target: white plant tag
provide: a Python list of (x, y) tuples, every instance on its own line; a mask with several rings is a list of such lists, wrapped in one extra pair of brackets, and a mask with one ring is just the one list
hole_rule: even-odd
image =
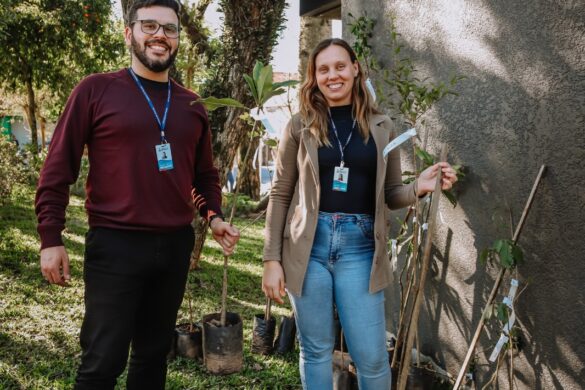
[(386, 158), (389, 153), (394, 149), (399, 146), (406, 141), (417, 134), (417, 133), (415, 128), (411, 128), (399, 136), (393, 139), (391, 142), (386, 145), (383, 151), (383, 157)]
[(508, 297), (504, 297), (503, 302), (503, 303), (511, 309), (513, 310), (513, 305), (512, 300)]
[(372, 97), (374, 102), (375, 102), (377, 97), (376, 96), (375, 90), (373, 86), (370, 78), (367, 78), (366, 82), (366, 86)]
[(490, 362), (495, 362), (501, 350), (504, 345), (509, 339), (508, 337), (503, 334), (502, 334), (489, 358)]
[(515, 313), (513, 311), (511, 315), (510, 315), (508, 323), (506, 324), (505, 325), (503, 329), (504, 334), (509, 335), (510, 331), (512, 328), (514, 324), (516, 319), (515, 317)]
[(395, 271), (397, 266), (397, 240), (395, 239), (391, 239), (391, 260), (392, 270)]
[(511, 287), (508, 296), (511, 301), (513, 301), (517, 292), (517, 291), (519, 284), (518, 280), (514, 279), (512, 279), (511, 282)]

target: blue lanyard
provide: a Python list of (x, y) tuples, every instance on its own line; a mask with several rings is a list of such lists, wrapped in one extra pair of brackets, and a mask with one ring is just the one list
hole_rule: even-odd
[(162, 122), (161, 121), (151, 100), (140, 81), (133, 70), (129, 67), (129, 71), (136, 83), (146, 99), (150, 107), (154, 114), (156, 120), (159, 126), (161, 134), (161, 143), (165, 144), (167, 141), (165, 135), (165, 130), (168, 112), (169, 111), (171, 96), (171, 83), (169, 78), (168, 83), (168, 92)]
[(336, 126), (331, 115), (331, 113), (329, 110), (329, 116), (335, 136), (337, 140), (339, 149), (340, 150), (341, 158), (340, 167), (343, 168), (345, 163), (344, 162), (344, 150), (348, 145), (351, 139), (353, 134), (353, 130), (355, 127), (356, 123), (356, 119), (354, 118), (351, 130), (349, 135), (346, 141), (345, 145), (342, 146), (341, 143), (337, 130)]

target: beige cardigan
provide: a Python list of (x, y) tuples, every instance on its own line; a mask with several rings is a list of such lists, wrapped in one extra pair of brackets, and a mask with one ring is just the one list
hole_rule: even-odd
[[(317, 142), (308, 129), (302, 127), (300, 115), (296, 113), (287, 126), (280, 142), (273, 185), (266, 217), (266, 233), (263, 257), (264, 261), (275, 260), (281, 262), (284, 269), (286, 288), (292, 293), (300, 297), (316, 229), (319, 207), (320, 191)], [(387, 116), (375, 114), (369, 118), (371, 135), (375, 142), (378, 154), (376, 181), (376, 200), (374, 229), (375, 235), (375, 249), (369, 287), (371, 293), (379, 291), (388, 285), (393, 279), (387, 250), (388, 212), (386, 205), (392, 209), (404, 207), (415, 202), (414, 183), (403, 185), (401, 178), (400, 154), (397, 147), (388, 155), (385, 163), (383, 156), (383, 148), (396, 136), (392, 122)]]

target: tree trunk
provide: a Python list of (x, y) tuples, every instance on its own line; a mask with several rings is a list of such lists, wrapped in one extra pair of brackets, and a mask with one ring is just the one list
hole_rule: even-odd
[(31, 144), (33, 153), (38, 154), (38, 136), (37, 132), (36, 111), (36, 107), (35, 96), (33, 87), (32, 82), (32, 76), (29, 75), (26, 80), (27, 93), (28, 99), (28, 103), (27, 118), (31, 132)]
[[(253, 105), (253, 100), (249, 93), (243, 75), (250, 74), (257, 60), (261, 61), (265, 64), (269, 63), (272, 51), (279, 33), (283, 29), (285, 0), (252, 0), (244, 2), (237, 0), (220, 0), (220, 6), (224, 14), (224, 28), (222, 38), (222, 51), (219, 63), (230, 64), (221, 67), (215, 80), (205, 87), (203, 96), (232, 97), (249, 107)], [(214, 147), (215, 163), (218, 168), (223, 186), (240, 145), (247, 144), (249, 135), (250, 127), (238, 118), (242, 111), (238, 109), (225, 109), (215, 111), (211, 118), (212, 129), (214, 133)]]
[(332, 30), (331, 21), (328, 19), (313, 17), (301, 17), (301, 25), (299, 43), (299, 55), (300, 59), (299, 66), (299, 73), (301, 80), (304, 80), (308, 61), (311, 52), (319, 42), (332, 36)]
[(39, 114), (39, 118), (41, 130), (41, 149), (39, 150), (43, 151), (45, 147), (46, 143), (46, 121), (44, 117)]
[[(259, 200), (260, 194), (260, 182), (259, 178), (260, 172), (260, 168), (258, 165), (256, 169), (252, 166), (253, 161), (253, 157), (254, 151), (258, 149), (259, 143), (258, 137), (253, 142), (251, 152), (251, 156), (246, 163), (247, 165), (245, 177), (240, 177), (240, 188), (239, 186), (240, 193), (247, 195), (252, 199)], [(241, 150), (241, 157), (243, 160), (244, 156), (245, 150)]]
[(195, 241), (194, 247), (191, 254), (190, 263), (190, 270), (196, 269), (200, 268), (199, 264), (201, 255), (206, 237), (208, 225), (207, 220), (199, 216), (197, 210), (195, 217), (192, 223), (194, 229)]

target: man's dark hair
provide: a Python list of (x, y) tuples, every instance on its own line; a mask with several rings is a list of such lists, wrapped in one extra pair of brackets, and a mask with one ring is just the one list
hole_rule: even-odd
[(173, 9), (175, 12), (179, 21), (180, 19), (181, 6), (179, 2), (175, 0), (137, 0), (129, 4), (131, 4), (128, 10), (126, 24), (128, 25), (136, 19), (137, 10), (142, 8), (154, 6), (158, 6), (167, 7)]

